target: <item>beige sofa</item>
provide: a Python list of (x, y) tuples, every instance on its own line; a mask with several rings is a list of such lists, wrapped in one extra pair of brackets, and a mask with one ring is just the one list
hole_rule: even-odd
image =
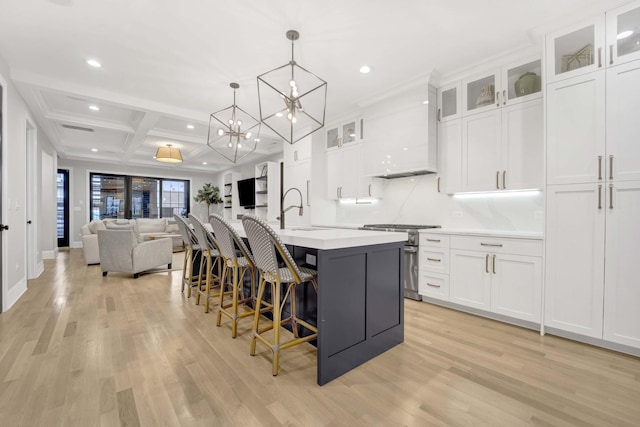
[(177, 224), (170, 223), (166, 218), (157, 219), (147, 218), (142, 218), (133, 220), (121, 219), (117, 219), (93, 220), (89, 223), (81, 226), (81, 235), (85, 260), (87, 264), (100, 264), (100, 254), (97, 234), (99, 230), (114, 229), (118, 229), (133, 230), (139, 241), (143, 241), (147, 240), (152, 236), (156, 236), (159, 234), (175, 234), (179, 236), (179, 232)]

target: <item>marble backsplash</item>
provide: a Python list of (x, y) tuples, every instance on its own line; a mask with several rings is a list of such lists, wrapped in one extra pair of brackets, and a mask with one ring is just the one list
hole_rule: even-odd
[(431, 224), (449, 228), (464, 229), (511, 230), (543, 232), (544, 197), (542, 192), (508, 192), (479, 194), (471, 196), (454, 196), (438, 193), (436, 186), (436, 174), (383, 180), (383, 197), (369, 204), (356, 204), (352, 202), (336, 202), (336, 224), (391, 223)]

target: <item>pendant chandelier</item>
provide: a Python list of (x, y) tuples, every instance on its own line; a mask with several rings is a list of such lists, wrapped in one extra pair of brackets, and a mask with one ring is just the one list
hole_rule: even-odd
[(160, 162), (171, 163), (180, 163), (183, 161), (181, 153), (178, 148), (172, 148), (172, 144), (166, 144), (166, 147), (159, 147), (156, 153), (155, 160)]
[(327, 82), (297, 64), (294, 58), (294, 42), (299, 39), (299, 33), (293, 29), (286, 32), (287, 39), (291, 41), (291, 62), (262, 74), (257, 77), (258, 85), (258, 97), (260, 109), (260, 120), (289, 144), (294, 144), (324, 126), (326, 107)]
[(213, 113), (210, 116), (207, 141), (207, 145), (220, 155), (233, 163), (237, 162), (256, 150), (260, 128), (260, 122), (248, 113), (236, 105), (236, 91), (239, 87), (239, 83), (231, 83), (230, 86), (234, 92), (233, 105)]

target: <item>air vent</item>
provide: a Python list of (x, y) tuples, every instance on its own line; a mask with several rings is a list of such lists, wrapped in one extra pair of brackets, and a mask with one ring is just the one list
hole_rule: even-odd
[(62, 124), (62, 127), (69, 129), (74, 130), (89, 132), (94, 132), (94, 129), (85, 127)]

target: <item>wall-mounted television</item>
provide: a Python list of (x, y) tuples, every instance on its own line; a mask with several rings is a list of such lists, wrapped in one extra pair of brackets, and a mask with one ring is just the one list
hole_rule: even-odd
[(255, 178), (249, 178), (247, 179), (237, 181), (237, 188), (239, 201), (239, 205), (247, 209), (251, 209), (255, 207)]

